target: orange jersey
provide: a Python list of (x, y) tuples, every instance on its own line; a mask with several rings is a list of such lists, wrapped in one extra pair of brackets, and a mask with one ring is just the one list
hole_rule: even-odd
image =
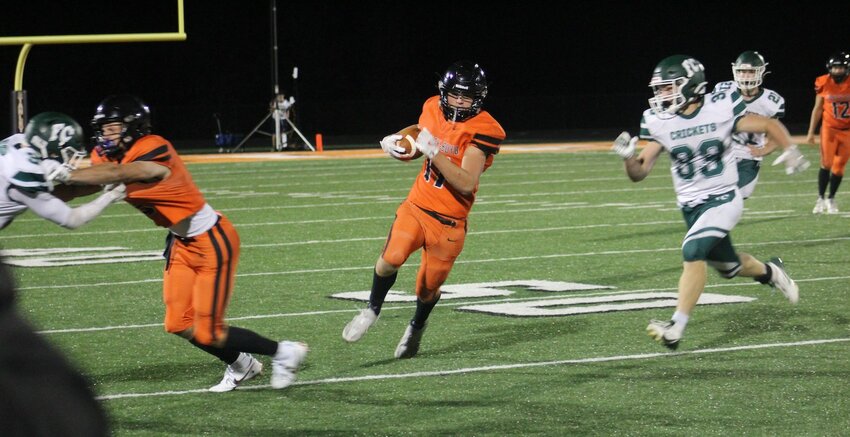
[(824, 100), (822, 126), (835, 129), (846, 129), (850, 128), (850, 80), (845, 79), (840, 85), (836, 83), (829, 74), (816, 77), (815, 84), (815, 90), (817, 95), (822, 96)]
[(127, 196), (125, 200), (151, 218), (157, 226), (170, 227), (197, 212), (205, 205), (206, 201), (193, 180), (185, 165), (170, 142), (158, 135), (147, 135), (136, 141), (119, 161), (110, 160), (93, 153), (91, 159), (93, 165), (105, 162), (116, 162), (125, 164), (137, 161), (150, 161), (169, 168), (171, 172), (170, 176), (161, 181), (149, 183), (137, 182), (127, 184)]
[[(420, 128), (427, 128), (438, 142), (439, 151), (456, 165), (460, 166), (467, 147), (477, 147), (487, 154), (484, 171), (491, 166), (495, 155), (499, 152), (499, 148), (506, 135), (500, 124), (486, 111), (482, 111), (477, 115), (463, 122), (450, 122), (445, 119), (440, 107), (440, 96), (433, 96), (425, 102), (418, 123)], [(414, 183), (407, 199), (417, 206), (452, 218), (463, 219), (467, 217), (474, 201), (478, 186), (467, 196), (460, 193), (444, 180), (437, 169), (426, 158), (422, 169)]]

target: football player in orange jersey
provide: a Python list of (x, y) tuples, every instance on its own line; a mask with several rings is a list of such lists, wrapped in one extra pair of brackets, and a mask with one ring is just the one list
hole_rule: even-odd
[[(481, 174), (491, 165), (505, 136), (503, 128), (482, 106), (489, 89), (483, 69), (472, 61), (458, 61), (447, 69), (438, 83), (439, 94), (425, 100), (418, 122), (421, 131), (414, 145), (427, 157), (407, 198), (397, 209), (396, 216), (374, 270), (369, 304), (345, 326), (342, 335), (347, 342), (358, 341), (377, 319), (386, 296), (397, 277), (397, 271), (414, 251), (423, 250), (415, 286), (416, 310), (395, 351), (395, 358), (411, 358), (417, 354), (429, 315), (440, 297), (440, 287), (446, 280), (456, 259), (462, 250), (467, 228), (467, 218), (475, 198)], [(409, 159), (415, 150), (406, 155), (404, 149), (398, 146), (401, 135), (389, 135), (380, 142), (385, 152), (396, 158)]]
[(125, 183), (127, 188), (126, 201), (146, 215), (156, 224), (169, 230), (166, 246), (163, 292), (166, 331), (181, 336), (197, 347), (215, 356), (228, 365), (222, 381), (209, 389), (214, 392), (229, 391), (261, 372), (264, 365), (250, 353), (272, 356), (271, 386), (284, 389), (294, 381), (296, 372), (307, 352), (307, 347), (302, 343), (270, 340), (252, 331), (227, 325), (224, 317), (233, 289), (240, 250), (240, 240), (236, 230), (227, 217), (216, 211), (207, 203), (172, 144), (164, 138), (151, 133), (150, 113), (148, 107), (135, 96), (118, 95), (108, 97), (98, 106), (92, 122), (97, 141), (91, 167), (62, 173), (56, 179), (64, 183), (83, 185)]
[[(847, 162), (850, 157), (850, 83), (847, 79), (850, 68), (850, 54), (842, 52), (831, 55), (826, 65), (828, 74), (817, 77), (815, 81), (816, 100), (812, 112), (806, 142), (815, 145), (815, 131), (819, 123), (823, 120), (820, 135), (821, 167), (818, 176), (818, 198), (812, 213), (818, 214), (823, 213), (834, 214), (839, 212), (835, 199), (835, 195), (842, 180)], [(828, 186), (829, 188), (828, 198), (824, 199)]]

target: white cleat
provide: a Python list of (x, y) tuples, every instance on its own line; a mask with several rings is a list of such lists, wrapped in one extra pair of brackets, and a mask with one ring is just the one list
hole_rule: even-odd
[(359, 340), (377, 320), (378, 316), (369, 306), (359, 312), (344, 328), (342, 335), (343, 339), (348, 342), (355, 342)]
[(279, 342), (278, 350), (272, 359), (272, 374), (270, 382), (272, 387), (276, 389), (282, 389), (288, 387), (295, 381), (297, 372), (306, 355), (309, 350), (306, 344), (298, 342), (286, 341)]
[(677, 329), (674, 328), (675, 322), (671, 321), (667, 321), (651, 320), (646, 329), (648, 335), (668, 348), (672, 350), (676, 350), (682, 337), (682, 333)]
[(793, 304), (797, 304), (799, 300), (799, 289), (797, 285), (786, 272), (784, 268), (784, 264), (780, 258), (774, 257), (765, 263), (771, 265), (772, 277), (769, 285), (777, 289)]
[(231, 391), (235, 389), (242, 383), (260, 374), (263, 369), (262, 363), (254, 358), (250, 354), (244, 353), (240, 353), (239, 358), (232, 364), (227, 367), (223, 378), (220, 383), (208, 389), (209, 391), (218, 393)]
[(823, 214), (826, 210), (826, 202), (823, 198), (819, 197), (816, 202), (816, 204), (812, 211), (813, 214)]
[(427, 326), (423, 327), (420, 329), (416, 329), (411, 325), (409, 323), (395, 351), (395, 358), (399, 359), (410, 358), (414, 357), (418, 352), (420, 345), (421, 339)]
[(839, 212), (835, 199), (831, 198), (826, 200), (826, 210), (827, 214), (838, 214)]

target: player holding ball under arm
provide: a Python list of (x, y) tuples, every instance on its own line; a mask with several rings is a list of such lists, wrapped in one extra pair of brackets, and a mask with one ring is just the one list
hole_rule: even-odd
[[(467, 217), (474, 202), (481, 174), (490, 167), (505, 136), (503, 128), (482, 106), (489, 90), (483, 69), (472, 61), (458, 61), (447, 69), (438, 83), (439, 94), (425, 101), (418, 123), (420, 130), (415, 146), (426, 158), (409, 194), (396, 211), (396, 217), (374, 269), (369, 304), (344, 327), (342, 335), (347, 342), (357, 342), (377, 320), (387, 294), (396, 280), (398, 270), (416, 250), (422, 249), (422, 258), (415, 284), (416, 310), (395, 351), (395, 358), (412, 358), (418, 353), (428, 317), (440, 298), (440, 291), (463, 247), (467, 229)], [(398, 145), (401, 135), (386, 136), (381, 142), (382, 147), (390, 156), (403, 160), (410, 159), (416, 150), (407, 153)]]

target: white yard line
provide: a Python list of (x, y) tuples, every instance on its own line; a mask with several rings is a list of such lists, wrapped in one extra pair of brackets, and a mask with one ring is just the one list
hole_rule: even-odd
[[(492, 372), (538, 367), (574, 365), (641, 360), (696, 355), (704, 355), (764, 349), (796, 347), (848, 342), (850, 338), (834, 338), (778, 343), (768, 343), (718, 348), (712, 348), (678, 352), (667, 352), (572, 359), (525, 363), (506, 364), (420, 372), (389, 374), (381, 374), (297, 381), (292, 386), (307, 385), (321, 385), (356, 382), (414, 378), (436, 377), (483, 372)], [(99, 396), (97, 400), (109, 400), (133, 398), (153, 397), (208, 393), (207, 388), (177, 391), (167, 391), (144, 393), (122, 393)], [(269, 389), (271, 385), (254, 385), (256, 386), (241, 387), (237, 390), (246, 390)]]
[[(37, 331), (40, 335), (52, 334), (95, 332), (103, 331), (148, 328), (161, 328), (162, 322), (155, 323), (93, 327), (56, 329)], [(291, 317), (298, 317), (357, 312), (362, 309), (358, 303), (356, 308), (348, 309), (313, 311), (229, 317), (226, 319), (230, 321)], [(564, 294), (550, 296), (538, 296), (523, 298), (492, 298), (478, 301), (464, 300), (445, 302), (441, 303), (440, 307), (446, 307), (493, 303), (517, 302), (535, 300), (562, 299)], [(590, 292), (579, 294), (570, 294), (570, 297), (590, 297), (600, 295), (612, 295), (651, 292), (676, 291), (677, 287), (657, 288), (613, 291), (609, 289), (596, 292)], [(706, 289), (737, 287), (762, 286), (762, 284), (755, 282), (728, 282), (726, 283), (706, 285)], [(830, 277), (803, 279), (796, 279), (795, 282), (802, 283), (845, 280), (850, 279), (850, 276), (840, 276), (838, 277)], [(391, 306), (387, 305), (382, 311), (408, 310), (416, 307), (413, 305)]]

